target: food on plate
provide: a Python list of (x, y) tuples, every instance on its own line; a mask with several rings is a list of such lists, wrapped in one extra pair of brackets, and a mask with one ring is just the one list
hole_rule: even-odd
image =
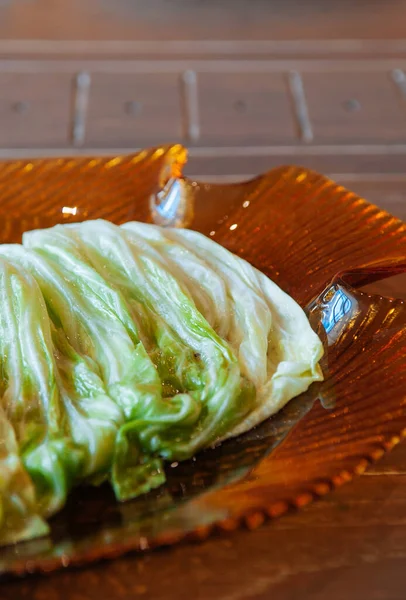
[(165, 482), (164, 461), (189, 459), (198, 451), (255, 427), (323, 376), (319, 365), (323, 352), (321, 343), (298, 304), (262, 273), (209, 238), (190, 230), (165, 228), (134, 222), (118, 227), (102, 219), (26, 232), (22, 244), (0, 245), (0, 293), (3, 301), (0, 319), (1, 394), (0, 417), (0, 545), (46, 534), (46, 519), (62, 507), (72, 487), (85, 483), (97, 485), (108, 479), (120, 501), (135, 498)]

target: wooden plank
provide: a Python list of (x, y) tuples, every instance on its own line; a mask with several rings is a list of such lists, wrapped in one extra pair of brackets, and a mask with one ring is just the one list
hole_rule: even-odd
[[(256, 162), (265, 164), (276, 160), (280, 164), (297, 163), (308, 158), (319, 159), (323, 157), (337, 166), (336, 172), (340, 171), (355, 174), (359, 172), (386, 173), (397, 173), (401, 174), (405, 172), (406, 143), (402, 144), (360, 144), (290, 145), (230, 147), (216, 146), (188, 147), (188, 153), (189, 157), (188, 166), (195, 164), (205, 167), (209, 165), (213, 167), (223, 161), (227, 169), (220, 169), (220, 173), (227, 174), (242, 172), (240, 168), (240, 161), (249, 166), (243, 172), (257, 173), (262, 172), (257, 169), (248, 168)], [(135, 146), (125, 147), (95, 147), (89, 146), (80, 149), (74, 148), (61, 149), (53, 147), (37, 148), (22, 147), (17, 149), (9, 148), (0, 148), (0, 159), (19, 158), (29, 158), (49, 156), (96, 155), (120, 155), (139, 151), (141, 147)], [(354, 164), (355, 168), (342, 169), (341, 164)], [(375, 161), (382, 165), (383, 169), (377, 169)], [(215, 173), (215, 169), (206, 169), (207, 173)], [(371, 163), (372, 169), (366, 168)], [(232, 168), (233, 163), (238, 169)], [(399, 163), (402, 168), (396, 168)], [(198, 171), (205, 172), (200, 167)]]
[(55, 72), (37, 74), (31, 73), (0, 73), (0, 145), (8, 147), (30, 145), (40, 147), (48, 146), (52, 144), (65, 147), (70, 143), (69, 136), (71, 109), (72, 78), (68, 75)]
[[(375, 73), (366, 73), (363, 69), (359, 72), (333, 73), (329, 71), (317, 73), (305, 73), (303, 77), (305, 94), (316, 143), (342, 143), (361, 142), (365, 143), (384, 142), (401, 142), (406, 139), (406, 101), (386, 69)], [(404, 73), (399, 68), (396, 73)]]
[(404, 35), (404, 11), (406, 4), (404, 0), (387, 3), (384, 10), (366, 3), (329, 2), (327, 6), (324, 0), (312, 0), (301, 5), (299, 12), (297, 3), (284, 0), (257, 0), (253, 2), (245, 0), (233, 0), (232, 10), (228, 1), (208, 2), (177, 0), (156, 0), (152, 3), (141, 0), (94, 0), (86, 2), (76, 0), (52, 2), (45, 0), (26, 2), (18, 0), (1, 3), (0, 16), (0, 38), (5, 39), (24, 39), (53, 40), (57, 37), (63, 40), (162, 40), (237, 40), (316, 40), (348, 38), (375, 39), (402, 39)]
[(134, 73), (175, 73), (190, 69), (200, 73), (238, 73), (242, 72), (253, 73), (287, 73), (294, 70), (304, 73), (317, 73), (321, 72), (342, 73), (375, 73), (385, 71), (389, 74), (395, 69), (406, 69), (406, 57), (400, 56), (364, 59), (360, 57), (340, 59), (317, 57), (310, 59), (304, 59), (300, 56), (283, 59), (272, 59), (244, 57), (236, 60), (229, 57), (223, 58), (210, 56), (201, 58), (171, 57), (162, 54), (153, 60), (142, 57), (120, 58), (112, 56), (97, 58), (78, 57), (78, 56), (56, 58), (52, 60), (38, 59), (34, 54), (24, 58), (16, 59), (0, 53), (0, 72), (66, 72), (73, 73), (78, 70), (87, 70), (100, 73), (122, 73), (130, 75)]
[[(308, 155), (320, 152), (319, 145), (324, 142), (322, 154), (340, 154), (375, 153), (377, 145), (389, 155), (406, 146), (406, 97), (404, 91), (406, 59), (364, 60), (134, 60), (78, 60), (71, 60), (18, 60), (0, 59), (0, 75), (7, 93), (4, 101), (6, 113), (21, 94), (19, 81), (31, 82), (26, 95), (42, 98), (46, 88), (48, 95), (63, 95), (57, 105), (70, 105), (73, 83), (80, 73), (87, 73), (87, 113), (89, 130), (85, 131), (85, 119), (81, 124), (80, 141), (74, 140), (75, 145), (105, 147), (141, 145), (154, 145), (162, 141), (188, 141), (195, 144), (193, 151), (197, 157), (218, 156), (224, 158), (233, 156), (275, 154), (297, 154), (296, 140), (304, 142), (301, 152)], [(29, 137), (29, 128), (25, 128), (21, 137), (6, 136), (2, 148), (29, 146), (35, 148), (50, 146), (51, 140), (46, 138), (47, 128), (39, 127), (39, 136)], [(186, 110), (191, 97), (193, 108), (193, 133), (181, 123), (190, 112)], [(183, 73), (193, 73), (193, 87), (184, 86)], [(142, 107), (136, 114), (126, 113), (127, 105)], [(73, 115), (66, 113), (65, 118), (71, 118), (67, 129), (74, 129)], [(66, 90), (59, 81), (71, 83)], [(0, 129), (5, 130), (10, 125), (7, 120)], [(19, 128), (12, 126), (12, 133)], [(47, 97), (41, 100), (45, 106)]]
[(75, 40), (58, 38), (53, 40), (39, 39), (9, 39), (1, 38), (0, 43), (0, 54), (12, 58), (46, 58), (65, 57), (94, 58), (115, 57), (119, 59), (143, 58), (154, 59), (158, 57), (172, 59), (180, 56), (188, 58), (198, 58), (213, 56), (224, 58), (230, 57), (234, 59), (251, 58), (265, 58), (269, 59), (286, 58), (347, 58), (406, 57), (406, 40), (402, 38), (398, 39), (293, 39), (289, 40), (267, 39), (258, 40), (236, 39), (167, 39), (163, 48), (159, 39), (141, 40), (121, 40), (109, 38), (105, 40), (87, 39)]
[(118, 144), (129, 145), (156, 145), (182, 139), (182, 132), (181, 106), (179, 90), (180, 84), (178, 73), (153, 74), (149, 73), (132, 75), (130, 78), (121, 74), (92, 74), (92, 85), (90, 90), (86, 134), (87, 145), (96, 145), (103, 148)]
[[(382, 153), (371, 154), (341, 153), (339, 147), (336, 154), (323, 151), (323, 147), (318, 146), (318, 152), (309, 152), (313, 147), (297, 148), (289, 154), (286, 148), (275, 148), (275, 152), (271, 151), (267, 154), (247, 153), (240, 156), (228, 156), (213, 152), (213, 156), (202, 156), (192, 150), (185, 170), (185, 174), (202, 175), (208, 180), (213, 177), (220, 177), (226, 175), (231, 182), (233, 174), (240, 179), (248, 175), (258, 175), (281, 165), (297, 165), (315, 170), (326, 175), (333, 174), (335, 179), (342, 181), (352, 189), (354, 180), (347, 177), (358, 174), (370, 176), (378, 173), (382, 181), (387, 181), (386, 176), (401, 175), (405, 174), (406, 155)], [(377, 194), (371, 181), (370, 190), (374, 195), (374, 202)], [(398, 182), (398, 190), (403, 191), (402, 182)], [(364, 189), (357, 188), (366, 196)], [(344, 179), (340, 179), (340, 175), (345, 175)]]
[(231, 145), (242, 147), (255, 141), (258, 145), (263, 144), (269, 145), (276, 142), (283, 143), (294, 143), (297, 139), (288, 94), (286, 77), (282, 73), (264, 74), (247, 73), (242, 70), (238, 73), (203, 73), (197, 74), (199, 97), (199, 108), (201, 133), (200, 140), (204, 146)]

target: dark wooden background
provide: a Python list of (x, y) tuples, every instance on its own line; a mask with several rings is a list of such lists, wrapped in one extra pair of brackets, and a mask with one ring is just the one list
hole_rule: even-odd
[[(180, 140), (191, 149), (187, 172), (203, 179), (227, 181), (244, 178), (281, 164), (294, 163), (317, 169), (403, 219), (406, 215), (406, 0), (307, 0), (151, 0), (3, 0), (0, 4), (0, 157), (125, 152), (147, 145)], [(406, 450), (402, 444), (366, 474), (300, 512), (267, 524), (253, 532), (240, 531), (196, 545), (184, 545), (139, 557), (133, 555), (90, 568), (5, 584), (0, 589), (1, 600), (75, 600), (151, 598), (155, 599), (286, 600), (404, 600), (406, 593)]]

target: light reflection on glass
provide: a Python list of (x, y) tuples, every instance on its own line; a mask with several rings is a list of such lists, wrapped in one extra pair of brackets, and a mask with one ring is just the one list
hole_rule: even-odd
[(150, 201), (150, 206), (153, 222), (158, 225), (166, 227), (187, 227), (191, 220), (193, 215), (193, 204), (186, 194), (183, 181), (177, 178), (170, 178), (161, 191), (151, 196)]
[(172, 222), (176, 217), (179, 206), (181, 194), (180, 181), (175, 179), (168, 182), (163, 191), (157, 194), (158, 203), (154, 206), (156, 212), (162, 220)]
[(65, 215), (76, 215), (77, 213), (77, 207), (70, 207), (64, 206), (62, 209), (62, 213)]
[[(350, 297), (340, 288), (336, 288), (333, 295), (329, 298), (327, 303), (323, 306), (322, 323), (327, 334), (331, 332), (339, 321), (341, 321), (343, 317), (351, 311), (352, 301)], [(332, 290), (330, 288), (328, 295), (330, 296)]]

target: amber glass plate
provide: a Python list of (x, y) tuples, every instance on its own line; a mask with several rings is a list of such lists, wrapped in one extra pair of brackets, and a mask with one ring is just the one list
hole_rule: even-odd
[(203, 538), (215, 530), (256, 526), (293, 508), (298, 508), (360, 473), (406, 434), (406, 328), (405, 293), (406, 239), (404, 223), (314, 172), (295, 167), (279, 168), (246, 183), (231, 185), (206, 185), (180, 177), (187, 153), (180, 145), (146, 151), (133, 156), (4, 162), (0, 164), (1, 242), (20, 240), (23, 230), (98, 217), (118, 223), (136, 219), (176, 225), (187, 225), (206, 234), (260, 268), (305, 307), (327, 350), (323, 364), (326, 380), (288, 404), (278, 415), (246, 434), (177, 466), (167, 465), (167, 485), (146, 496), (124, 504), (115, 503), (110, 487), (76, 489), (64, 510), (53, 519), (51, 537), (0, 549), (0, 572), (4, 575), (42, 572), (114, 556), (130, 550), (143, 550), (189, 538)]

